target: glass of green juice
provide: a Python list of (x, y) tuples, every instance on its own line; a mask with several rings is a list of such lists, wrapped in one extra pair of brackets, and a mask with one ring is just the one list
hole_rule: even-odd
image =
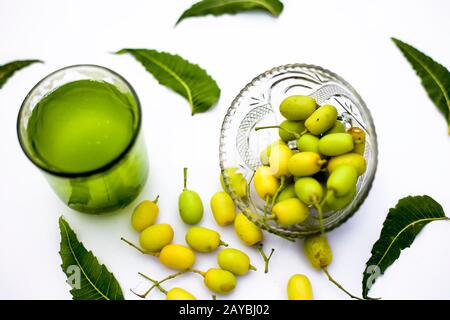
[(139, 100), (133, 88), (123, 77), (113, 71), (103, 67), (94, 65), (74, 65), (55, 71), (40, 81), (29, 93), (24, 100), (18, 116), (17, 128), (20, 145), (28, 158), (43, 172), (49, 183), (62, 201), (77, 211), (94, 214), (100, 214), (113, 211), (125, 207), (137, 197), (146, 182), (148, 174), (148, 163), (147, 152), (141, 130), (142, 115)]

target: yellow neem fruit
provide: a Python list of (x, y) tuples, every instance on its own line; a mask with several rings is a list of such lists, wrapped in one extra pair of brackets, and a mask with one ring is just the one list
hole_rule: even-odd
[(286, 176), (290, 176), (291, 174), (288, 169), (288, 162), (293, 154), (293, 152), (286, 144), (282, 143), (277, 144), (272, 146), (269, 158), (269, 165), (273, 175), (276, 177)]
[(348, 153), (343, 155), (337, 156), (332, 158), (328, 161), (327, 168), (330, 174), (339, 166), (345, 164), (353, 166), (357, 171), (359, 177), (361, 175), (365, 172), (366, 168), (366, 162), (365, 158), (361, 155), (357, 153)]
[(157, 204), (149, 200), (145, 200), (140, 203), (134, 210), (131, 219), (131, 224), (134, 229), (139, 232), (154, 224), (159, 212), (159, 208), (158, 208)]
[(241, 198), (245, 197), (247, 192), (247, 182), (243, 175), (239, 172), (237, 168), (232, 167), (224, 170), (223, 174), (221, 174), (220, 177), (221, 184), (224, 191), (228, 192), (228, 191), (225, 184), (223, 175), (227, 177), (229, 184), (230, 187), (237, 196)]
[(211, 199), (210, 203), (212, 212), (215, 219), (217, 223), (221, 226), (232, 224), (235, 218), (236, 214), (236, 208), (234, 202), (228, 193), (222, 191), (220, 192), (216, 192)]
[(250, 259), (247, 254), (237, 249), (231, 248), (225, 248), (218, 253), (217, 258), (218, 265), (223, 269), (232, 272), (233, 274), (241, 276), (246, 274), (251, 268), (254, 270), (256, 269), (250, 265)]
[(301, 223), (307, 219), (309, 215), (309, 208), (297, 198), (290, 198), (275, 204), (272, 209), (272, 213), (276, 216), (276, 220), (277, 224), (284, 226), (288, 226)]
[(320, 155), (315, 152), (306, 151), (304, 152), (295, 153), (289, 160), (288, 163), (288, 170), (295, 176), (301, 177), (304, 176), (310, 176), (320, 171), (322, 164), (326, 162), (325, 160), (321, 160)]
[(199, 252), (208, 253), (216, 250), (221, 243), (220, 237), (219, 233), (213, 230), (203, 227), (195, 226), (190, 228), (186, 234), (185, 240), (191, 248)]
[(234, 228), (238, 236), (246, 245), (251, 246), (260, 243), (263, 239), (263, 234), (260, 228), (251, 221), (241, 212), (236, 217), (234, 224)]
[(154, 252), (158, 252), (164, 247), (172, 242), (174, 234), (172, 227), (168, 224), (156, 224), (147, 228), (141, 232), (139, 239), (140, 244), (142, 248), (148, 251)]
[(228, 271), (216, 268), (211, 268), (205, 273), (204, 278), (204, 282), (208, 289), (216, 293), (222, 294), (226, 294), (232, 291), (236, 286), (236, 278), (233, 273)]
[(312, 300), (313, 298), (312, 286), (309, 280), (305, 275), (301, 274), (295, 274), (289, 279), (287, 287), (288, 300)]
[(196, 297), (191, 294), (187, 291), (181, 288), (173, 288), (169, 290), (166, 295), (166, 300), (197, 300)]
[(348, 133), (352, 135), (354, 143), (354, 147), (353, 152), (362, 155), (364, 155), (365, 151), (366, 135), (363, 129), (358, 127), (352, 127), (347, 130)]
[(332, 252), (327, 240), (326, 236), (322, 235), (315, 235), (307, 237), (304, 241), (304, 250), (305, 254), (310, 262), (314, 267), (318, 269), (325, 268), (332, 263)]
[(266, 197), (270, 197), (274, 195), (280, 186), (280, 182), (277, 178), (273, 176), (273, 172), (271, 168), (266, 166), (262, 166), (257, 168), (254, 176), (254, 185), (257, 193), (262, 199), (266, 199)]
[(189, 248), (185, 246), (177, 244), (169, 244), (162, 249), (159, 255), (159, 259), (161, 263), (167, 267), (177, 270), (185, 270), (190, 269), (194, 265), (195, 261), (195, 255), (193, 251)]

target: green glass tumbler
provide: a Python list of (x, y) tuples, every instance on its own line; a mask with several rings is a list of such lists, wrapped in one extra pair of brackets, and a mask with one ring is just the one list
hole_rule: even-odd
[[(75, 65), (55, 71), (36, 84), (25, 98), (23, 102), (18, 116), (17, 129), (20, 144), (25, 154), (43, 173), (49, 183), (60, 199), (71, 208), (78, 211), (91, 214), (100, 214), (110, 212), (125, 207), (136, 198), (144, 186), (148, 176), (148, 160), (146, 148), (141, 130), (142, 115), (139, 100), (133, 88), (123, 77), (113, 71), (103, 67), (94, 65)], [(37, 143), (33, 140), (34, 136), (30, 133), (32, 126), (36, 127), (33, 117), (42, 110), (34, 110), (41, 102), (58, 89), (64, 86), (80, 82), (90, 85), (91, 81), (107, 86), (106, 95), (111, 90), (114, 99), (126, 100), (130, 107), (126, 110), (129, 114), (129, 140), (119, 145), (115, 145), (114, 139), (107, 142), (115, 149), (112, 157), (97, 167), (91, 167), (87, 170), (81, 171), (65, 170), (57, 167), (45, 158), (37, 147)], [(109, 120), (101, 119), (101, 116), (113, 111), (108, 104), (102, 106), (102, 113), (95, 113), (96, 104), (97, 97), (89, 96), (88, 100), (80, 88), (73, 96), (74, 99), (87, 99), (73, 102), (75, 106), (84, 105), (83, 110), (87, 109), (86, 114), (81, 114), (81, 120), (92, 123), (92, 117), (99, 116), (98, 123), (105, 123), (109, 124)], [(85, 158), (95, 159), (105, 156), (101, 148), (92, 148)], [(56, 153), (68, 151), (75, 154), (80, 150), (63, 144), (60, 149), (56, 149)], [(48, 118), (38, 125), (45, 130), (53, 125), (52, 120)], [(80, 132), (80, 137), (74, 137), (79, 139), (90, 138), (84, 136), (85, 132)], [(71, 131), (77, 136), (77, 127)], [(71, 112), (65, 108), (64, 112)], [(67, 108), (73, 105), (68, 103)], [(74, 136), (67, 140), (72, 141)], [(66, 134), (63, 129), (61, 134)], [(115, 117), (120, 121), (121, 117)], [(65, 122), (61, 128), (65, 128)]]

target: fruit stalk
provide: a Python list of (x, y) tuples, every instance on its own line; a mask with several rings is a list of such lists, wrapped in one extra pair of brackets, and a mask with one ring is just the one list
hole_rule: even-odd
[(331, 282), (350, 297), (353, 299), (359, 300), (363, 300), (363, 299), (356, 296), (355, 296), (349, 292), (341, 285), (335, 280), (333, 278), (329, 273), (326, 267), (324, 268), (322, 268), (322, 269), (327, 276), (330, 282)]
[(121, 236), (121, 240), (137, 250), (143, 254), (151, 255), (157, 257), (159, 256), (159, 253), (157, 252), (152, 252), (146, 251), (140, 248), (131, 242), (126, 239), (122, 237)]
[(260, 243), (256, 245), (257, 250), (259, 251), (264, 260), (265, 264), (264, 274), (269, 272), (269, 263), (272, 256), (275, 250), (275, 249), (272, 248), (270, 253), (269, 256), (266, 255), (263, 249), (263, 245), (264, 244)]

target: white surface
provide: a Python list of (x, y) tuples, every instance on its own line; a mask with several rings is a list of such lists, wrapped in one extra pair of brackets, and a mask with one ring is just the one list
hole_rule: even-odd
[[(174, 29), (173, 25), (178, 17), (193, 1), (86, 1), (12, 1), (0, 0), (0, 64), (18, 59), (37, 58), (44, 60), (45, 64), (31, 66), (17, 73), (0, 91), (0, 299), (71, 299), (60, 265), (58, 217), (63, 214), (86, 246), (116, 275), (128, 300), (136, 298), (128, 289), (138, 287), (142, 290), (148, 285), (137, 276), (138, 270), (159, 279), (172, 272), (150, 257), (142, 256), (118, 240), (122, 235), (136, 242), (138, 236), (128, 224), (133, 205), (117, 214), (98, 217), (73, 212), (58, 200), (39, 171), (26, 159), (18, 144), (15, 127), (17, 114), (22, 100), (36, 82), (52, 71), (71, 64), (90, 63), (104, 65), (122, 74), (136, 89), (144, 109), (144, 129), (150, 157), (150, 178), (139, 200), (160, 194), (161, 213), (158, 222), (170, 222), (176, 230), (175, 242), (183, 242), (186, 228), (178, 219), (177, 196), (182, 187), (182, 166), (189, 166), (189, 186), (201, 194), (206, 208), (203, 225), (217, 228), (209, 209), (209, 197), (220, 188), (218, 177), (218, 143), (221, 121), (231, 101), (241, 88), (255, 76), (274, 66), (295, 62), (317, 64), (338, 73), (356, 88), (372, 111), (379, 138), (379, 166), (373, 188), (364, 204), (355, 216), (329, 236), (334, 253), (334, 261), (329, 271), (353, 293), (360, 294), (362, 273), (373, 243), (377, 239), (387, 212), (402, 196), (427, 194), (436, 199), (450, 215), (449, 179), (450, 141), (444, 119), (427, 97), (412, 69), (390, 40), (393, 35), (421, 49), (450, 68), (450, 2), (445, 0), (421, 1), (322, 1), (284, 0), (285, 9), (279, 19), (257, 13), (187, 19)], [(426, 227), (415, 242), (374, 286), (370, 294), (387, 298), (450, 299), (450, 223), (436, 222)], [(124, 47), (143, 47), (177, 53), (205, 68), (218, 82), (223, 92), (217, 106), (209, 112), (191, 117), (187, 101), (160, 85), (130, 56), (118, 56), (108, 53)], [(238, 279), (238, 286), (233, 293), (219, 299), (284, 299), (287, 280), (293, 273), (305, 273), (311, 278), (316, 299), (346, 299), (345, 295), (328, 282), (323, 274), (312, 269), (302, 255), (300, 243), (293, 244), (268, 234), (265, 241), (266, 250), (276, 248), (269, 274), (257, 272)], [(171, 285), (180, 285), (202, 298), (210, 299), (210, 295), (197, 275), (188, 275), (172, 281)], [(256, 250), (242, 246), (231, 228), (219, 229), (225, 240), (249, 253), (253, 264), (262, 270), (262, 262)], [(197, 267), (203, 269), (216, 264), (214, 255), (199, 255)], [(153, 292), (151, 299), (162, 298), (161, 293)]]

